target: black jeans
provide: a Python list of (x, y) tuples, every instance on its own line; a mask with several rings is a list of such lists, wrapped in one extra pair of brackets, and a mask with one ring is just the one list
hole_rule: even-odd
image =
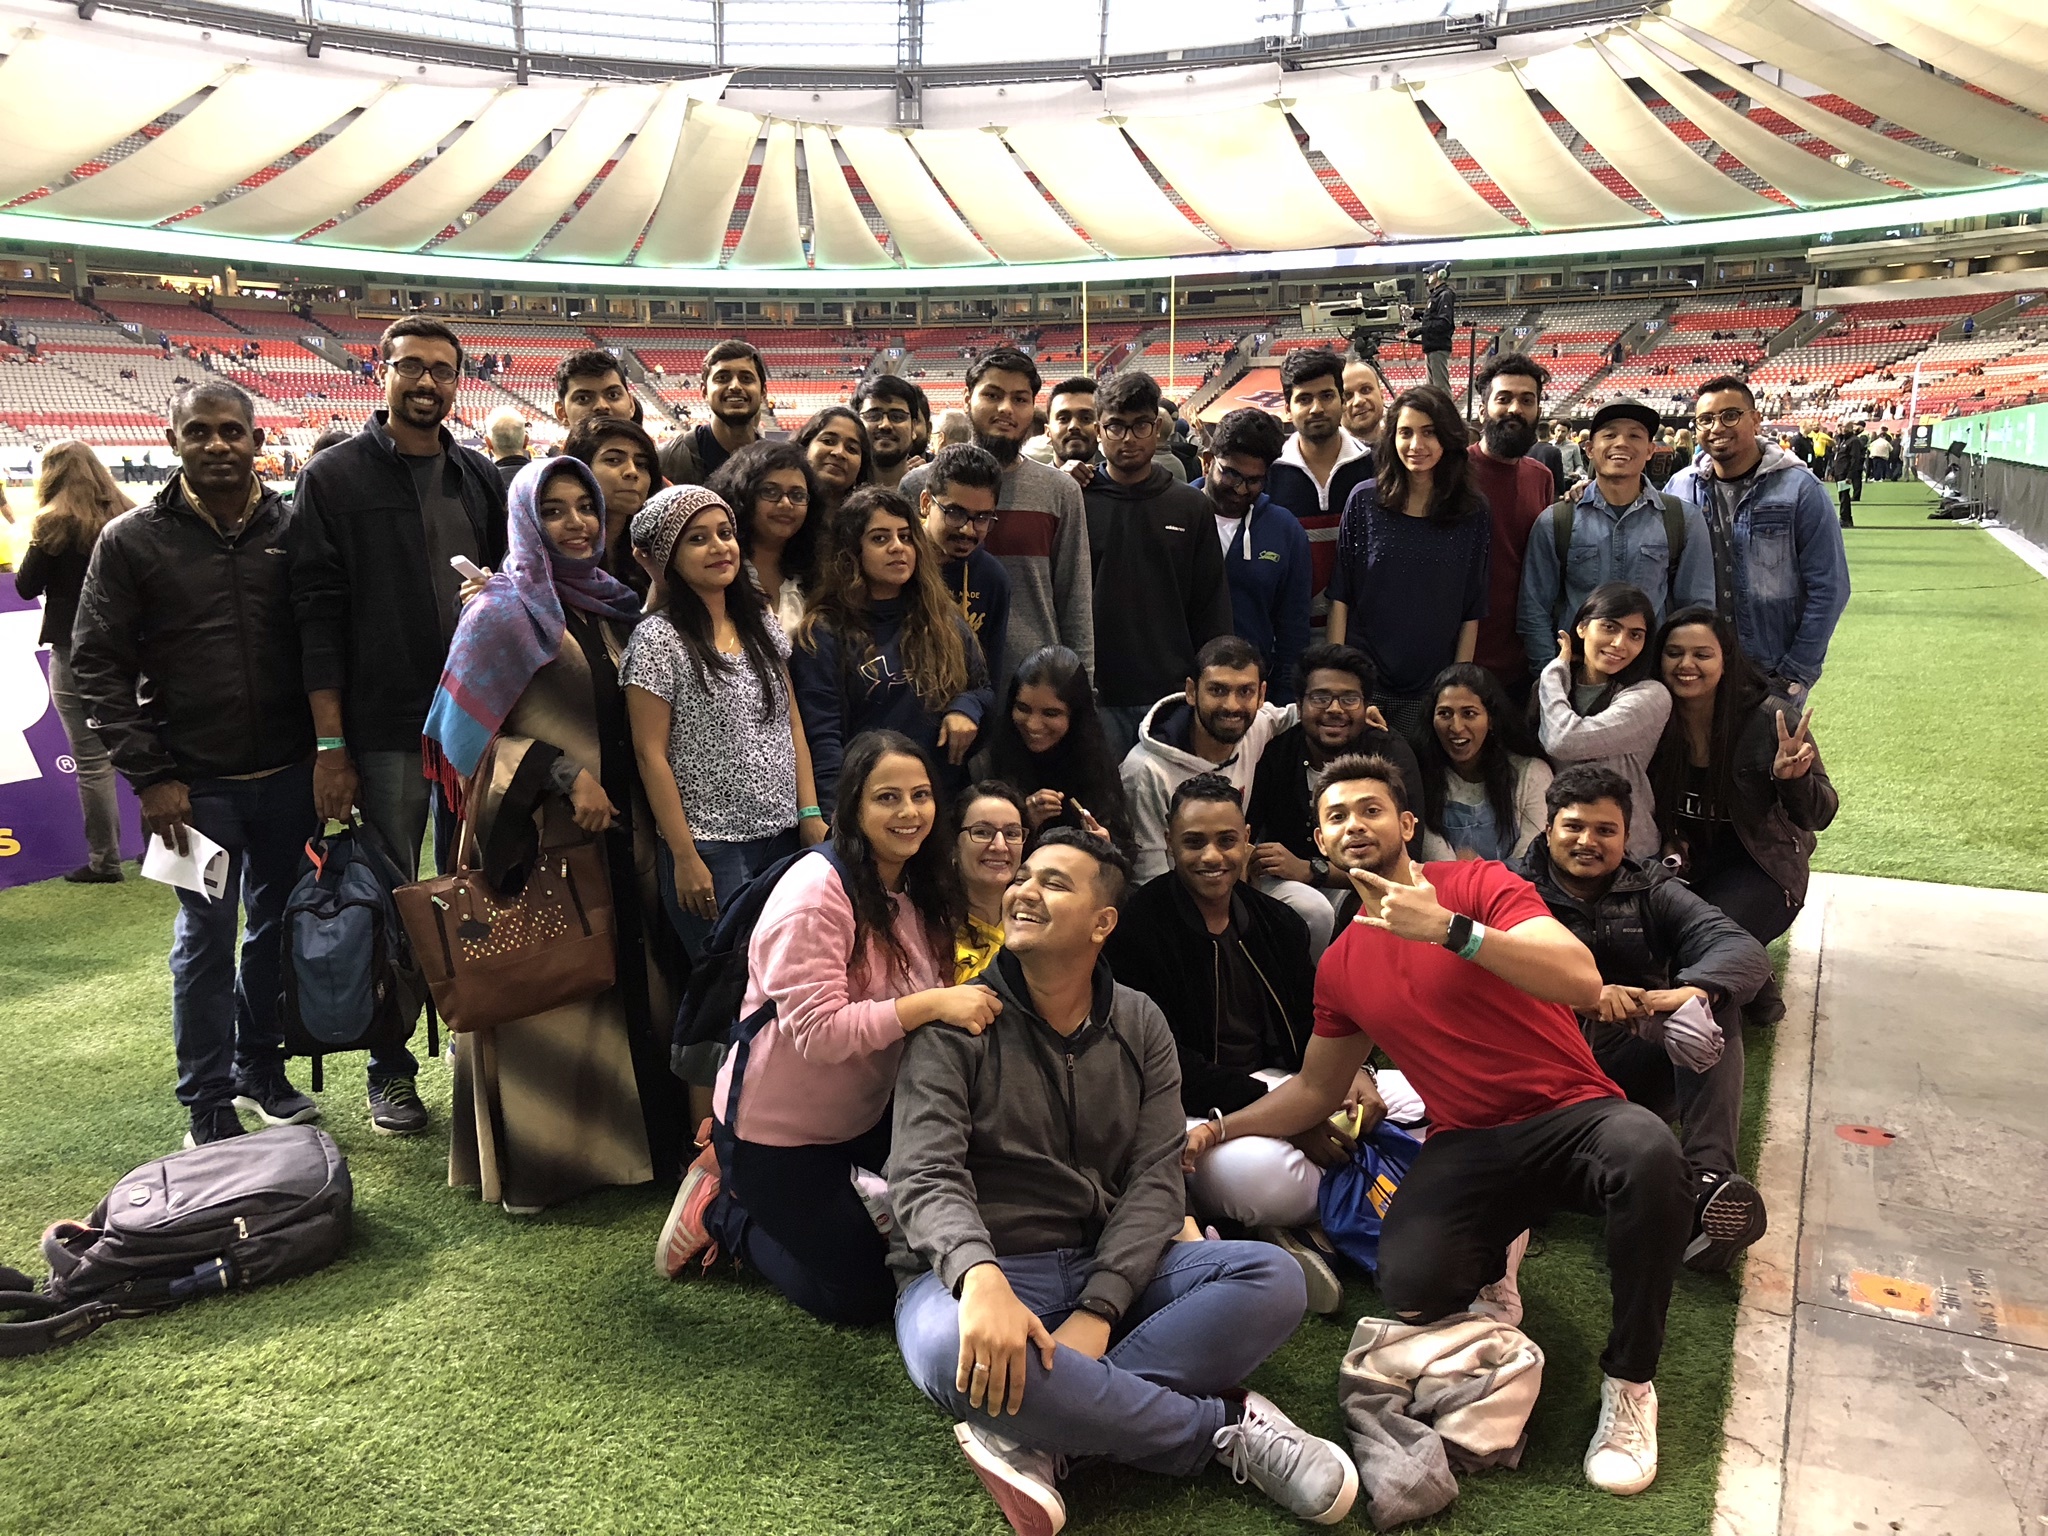
[(1408, 1321), (1429, 1322), (1466, 1309), (1480, 1289), (1503, 1277), (1506, 1248), (1516, 1235), (1558, 1208), (1604, 1216), (1614, 1318), (1600, 1365), (1605, 1374), (1636, 1383), (1653, 1379), (1661, 1351), (1672, 1284), (1692, 1228), (1693, 1202), (1685, 1161), (1667, 1126), (1651, 1111), (1621, 1099), (1601, 1099), (1562, 1108), (1507, 1127), (1437, 1132), (1427, 1140), (1391, 1203), (1381, 1237), (1379, 1288), (1389, 1307)]
[(1744, 1070), (1741, 1009), (1725, 1004), (1714, 1013), (1725, 1040), (1722, 1060), (1703, 1074), (1674, 1063), (1662, 1046), (1639, 1037), (1622, 1024), (1595, 1024), (1591, 1041), (1597, 1063), (1633, 1102), (1644, 1106), (1666, 1121), (1682, 1121), (1681, 1149), (1695, 1177), (1707, 1174), (1726, 1175), (1735, 1173), (1741, 1122)]
[(1802, 907), (1758, 864), (1729, 827), (1723, 829), (1713, 856), (1696, 860), (1686, 879), (1693, 892), (1728, 916), (1760, 943), (1767, 945), (1788, 930)]
[(726, 1253), (764, 1276), (792, 1302), (823, 1321), (854, 1326), (886, 1323), (894, 1312), (897, 1291), (886, 1264), (888, 1245), (851, 1181), (850, 1170), (856, 1166), (879, 1172), (886, 1164), (892, 1127), (887, 1112), (863, 1135), (838, 1144), (783, 1147), (740, 1141), (722, 1124), (713, 1122), (723, 1187), (706, 1214), (707, 1228)]

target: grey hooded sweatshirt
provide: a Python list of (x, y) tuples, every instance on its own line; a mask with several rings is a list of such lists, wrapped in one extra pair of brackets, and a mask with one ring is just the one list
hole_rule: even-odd
[(1161, 1010), (1145, 995), (1115, 984), (1106, 963), (1097, 962), (1090, 1018), (1064, 1039), (1037, 1015), (1017, 957), (1004, 952), (979, 980), (1003, 1001), (1003, 1012), (981, 1036), (939, 1024), (912, 1032), (899, 1069), (887, 1176), (896, 1220), (889, 1261), (901, 1288), (931, 1269), (950, 1290), (977, 1264), (1008, 1256), (1070, 1249), (1092, 1252), (1095, 1266), (1081, 1293), (1124, 1313), (1152, 1279), (1160, 1256), (1181, 1227), (1187, 1207), (1179, 1158), (1185, 1135), (1176, 1044)]

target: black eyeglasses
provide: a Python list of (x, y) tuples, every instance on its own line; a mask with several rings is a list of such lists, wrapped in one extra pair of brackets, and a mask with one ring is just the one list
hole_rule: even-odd
[(885, 425), (899, 426), (908, 424), (912, 419), (911, 413), (906, 410), (887, 411), (878, 409), (870, 409), (860, 413), (860, 420), (871, 426)]
[(1748, 414), (1747, 408), (1728, 408), (1716, 412), (1699, 414), (1693, 419), (1696, 429), (1703, 432), (1717, 425), (1729, 428), (1739, 425)]
[(1158, 431), (1159, 424), (1156, 418), (1134, 422), (1115, 420), (1103, 421), (1099, 427), (1103, 437), (1119, 439), (1152, 435)]
[(1022, 844), (1025, 834), (1021, 824), (1011, 827), (1001, 826), (985, 823), (973, 823), (962, 828), (963, 833), (976, 845), (982, 847), (991, 846), (999, 836), (1012, 848)]
[(435, 383), (443, 385), (454, 383), (459, 377), (458, 371), (454, 366), (444, 363), (435, 363), (430, 365), (414, 356), (388, 361), (387, 366), (405, 380), (417, 382), (423, 375), (431, 378)]
[(1365, 701), (1363, 693), (1355, 690), (1336, 694), (1326, 690), (1313, 690), (1303, 696), (1302, 703), (1307, 707), (1320, 710), (1335, 706), (1350, 710), (1362, 707)]
[(997, 515), (994, 511), (984, 512), (973, 512), (948, 502), (936, 502), (938, 509), (948, 523), (965, 527), (970, 527), (985, 532), (997, 522)]
[(1218, 482), (1227, 487), (1235, 489), (1256, 492), (1261, 490), (1266, 481), (1266, 476), (1249, 477), (1241, 474), (1226, 464), (1216, 463), (1213, 473)]
[(765, 485), (756, 493), (757, 502), (769, 505), (785, 504), (800, 509), (809, 507), (810, 496), (805, 488), (789, 488), (773, 485)]

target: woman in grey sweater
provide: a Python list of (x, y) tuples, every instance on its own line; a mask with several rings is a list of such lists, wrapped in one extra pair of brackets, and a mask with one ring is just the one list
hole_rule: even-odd
[(1655, 660), (1648, 643), (1657, 621), (1652, 599), (1632, 584), (1616, 582), (1599, 585), (1579, 608), (1570, 630), (1558, 632), (1559, 655), (1543, 669), (1538, 686), (1539, 732), (1542, 745), (1558, 769), (1580, 762), (1608, 767), (1629, 781), (1637, 810), (1630, 820), (1628, 856), (1647, 863), (1659, 857), (1660, 845), (1648, 768), (1672, 712), (1671, 696), (1655, 671)]

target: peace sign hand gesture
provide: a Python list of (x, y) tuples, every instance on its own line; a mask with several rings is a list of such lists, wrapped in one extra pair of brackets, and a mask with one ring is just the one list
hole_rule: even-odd
[(1788, 732), (1783, 710), (1775, 711), (1777, 745), (1772, 770), (1774, 777), (1783, 781), (1806, 776), (1817, 762), (1817, 751), (1809, 736), (1815, 713), (1809, 708), (1801, 717), (1796, 730)]
[(1347, 873), (1363, 904), (1355, 922), (1387, 931), (1402, 939), (1440, 945), (1446, 936), (1452, 915), (1437, 900), (1435, 889), (1423, 874), (1422, 866), (1411, 861), (1407, 883), (1390, 880), (1369, 870), (1353, 869)]

